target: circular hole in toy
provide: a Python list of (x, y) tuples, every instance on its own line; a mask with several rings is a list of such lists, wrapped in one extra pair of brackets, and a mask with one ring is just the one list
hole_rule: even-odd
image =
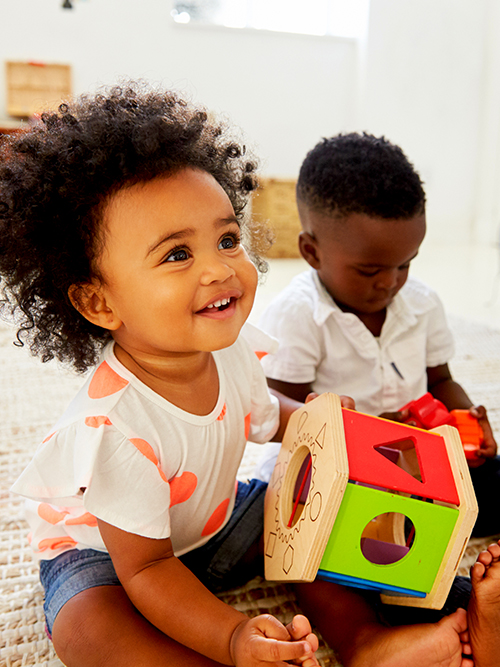
[(290, 528), (296, 524), (302, 515), (307, 498), (311, 482), (312, 466), (312, 460), (309, 448), (302, 446), (293, 455), (286, 472), (283, 487), (283, 491), (281, 508), (282, 520), (285, 525)]
[(403, 514), (395, 512), (387, 512), (374, 517), (364, 528), (360, 542), (361, 551), (368, 561), (375, 564), (386, 565), (400, 561), (408, 554), (414, 542), (415, 536), (415, 530), (413, 522)]

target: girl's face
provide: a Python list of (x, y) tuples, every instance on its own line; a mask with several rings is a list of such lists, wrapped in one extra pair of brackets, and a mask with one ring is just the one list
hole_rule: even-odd
[(257, 284), (257, 271), (240, 242), (240, 229), (229, 198), (217, 181), (205, 171), (187, 168), (175, 174), (122, 189), (111, 198), (104, 213), (104, 248), (97, 262), (104, 281), (100, 291), (109, 313), (109, 327), (116, 342), (133, 356), (139, 353), (161, 357), (172, 354), (217, 350), (233, 344), (252, 308)]

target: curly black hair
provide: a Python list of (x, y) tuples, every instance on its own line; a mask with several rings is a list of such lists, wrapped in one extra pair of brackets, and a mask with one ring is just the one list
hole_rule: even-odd
[(57, 111), (43, 113), (40, 122), (19, 135), (3, 137), (0, 146), (0, 273), (3, 296), (1, 311), (3, 317), (13, 319), (17, 326), (17, 345), (28, 344), (31, 351), (45, 361), (56, 358), (83, 372), (95, 363), (103, 347), (111, 338), (110, 332), (92, 324), (79, 314), (68, 298), (68, 287), (85, 283), (99, 276), (94, 260), (100, 249), (100, 226), (104, 209), (111, 196), (123, 187), (173, 173), (185, 167), (199, 168), (211, 174), (226, 192), (242, 225), (244, 240), (258, 268), (262, 271), (267, 267), (258, 254), (268, 238), (266, 229), (257, 229), (243, 214), (249, 195), (257, 186), (255, 158), (245, 156), (245, 147), (232, 137), (226, 122), (213, 121), (204, 109), (188, 103), (173, 92), (159, 91), (142, 82), (126, 82), (95, 94), (82, 96), (72, 103), (61, 104)]
[(322, 139), (306, 156), (300, 170), (297, 186), (297, 199), (312, 210), (342, 217), (351, 213), (363, 213), (370, 216), (388, 219), (409, 218), (425, 211), (425, 194), (420, 177), (401, 149), (382, 136), (376, 137), (367, 133), (348, 133)]

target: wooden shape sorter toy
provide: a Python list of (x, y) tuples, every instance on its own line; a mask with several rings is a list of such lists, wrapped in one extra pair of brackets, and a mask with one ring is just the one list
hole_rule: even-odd
[(323, 394), (291, 415), (266, 495), (264, 525), (266, 579), (282, 581), (312, 581), (318, 577), (338, 583), (379, 591), (385, 603), (441, 609), (445, 601), (477, 516), (477, 505), (463, 448), (456, 429), (447, 425), (428, 431), (342, 408), (339, 397), (333, 394)]

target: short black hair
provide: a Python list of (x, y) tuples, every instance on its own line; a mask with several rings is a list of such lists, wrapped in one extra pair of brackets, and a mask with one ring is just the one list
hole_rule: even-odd
[(410, 218), (425, 211), (425, 194), (420, 177), (401, 149), (382, 136), (376, 137), (367, 133), (348, 133), (322, 139), (307, 155), (300, 169), (297, 187), (297, 199), (313, 210), (333, 215), (344, 216), (351, 213), (363, 213), (372, 217), (391, 218)]
[(26, 344), (46, 362), (54, 358), (70, 363), (77, 371), (84, 371), (96, 362), (103, 347), (111, 338), (110, 332), (94, 325), (80, 315), (69, 300), (68, 287), (83, 284), (99, 276), (95, 260), (102, 243), (100, 226), (104, 209), (110, 197), (123, 187), (177, 172), (186, 167), (201, 169), (212, 175), (227, 193), (242, 227), (243, 238), (259, 268), (265, 271), (265, 264), (252, 249), (257, 248), (268, 231), (253, 228), (242, 215), (249, 196), (258, 184), (255, 174), (257, 164), (229, 129), (227, 123), (213, 120), (204, 108), (189, 104), (175, 93), (157, 90), (143, 82), (126, 82), (91, 95), (85, 95), (71, 103), (61, 105), (58, 110), (43, 113), (39, 122), (17, 136), (3, 137), (0, 143), (0, 273), (3, 292), (2, 315), (17, 323), (17, 344)]

